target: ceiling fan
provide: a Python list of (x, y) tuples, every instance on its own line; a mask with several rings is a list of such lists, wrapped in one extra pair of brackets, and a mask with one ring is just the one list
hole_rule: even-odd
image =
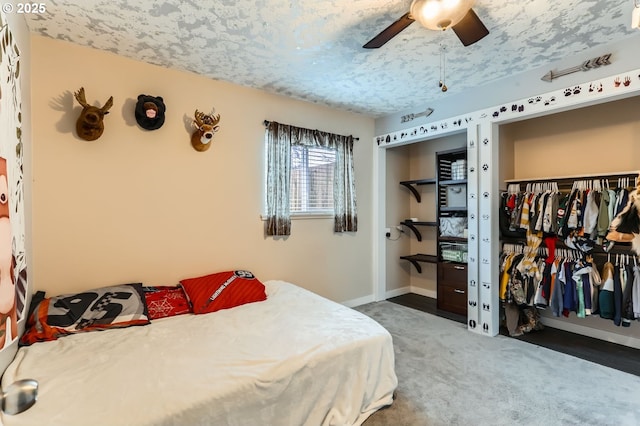
[(471, 7), (475, 4), (475, 0), (412, 0), (410, 10), (364, 45), (363, 48), (371, 49), (381, 47), (416, 20), (427, 28), (435, 30), (445, 30), (451, 27), (464, 46), (468, 46), (478, 41), (490, 33)]

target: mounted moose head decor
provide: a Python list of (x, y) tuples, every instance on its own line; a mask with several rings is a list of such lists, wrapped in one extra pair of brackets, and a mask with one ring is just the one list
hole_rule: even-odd
[(197, 151), (201, 152), (205, 151), (210, 147), (213, 136), (219, 130), (220, 114), (214, 114), (214, 111), (208, 114), (204, 114), (196, 109), (194, 114), (195, 118), (192, 124), (197, 129), (192, 133), (191, 140), (191, 144)]
[(113, 97), (110, 97), (105, 104), (101, 108), (90, 105), (86, 102), (84, 88), (81, 87), (78, 92), (74, 93), (75, 98), (83, 108), (83, 109), (76, 123), (76, 130), (79, 137), (85, 140), (90, 141), (98, 139), (102, 134), (104, 130), (104, 125), (103, 120), (108, 111), (113, 105)]

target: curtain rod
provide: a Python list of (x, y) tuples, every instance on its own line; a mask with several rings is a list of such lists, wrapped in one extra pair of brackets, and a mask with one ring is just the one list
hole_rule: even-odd
[[(272, 121), (266, 120), (264, 120), (263, 123), (265, 127), (268, 127), (271, 122)], [(357, 137), (350, 136), (354, 139), (353, 140), (359, 141), (359, 138)]]

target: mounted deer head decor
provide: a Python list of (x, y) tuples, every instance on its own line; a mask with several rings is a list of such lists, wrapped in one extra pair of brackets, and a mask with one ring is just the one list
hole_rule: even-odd
[(191, 140), (191, 144), (197, 151), (201, 152), (205, 151), (210, 147), (213, 136), (219, 130), (220, 114), (214, 114), (214, 111), (208, 114), (204, 114), (196, 109), (195, 111), (193, 125), (197, 129), (192, 133)]
[(104, 125), (103, 120), (108, 111), (113, 105), (113, 97), (110, 97), (105, 104), (101, 108), (90, 105), (86, 102), (84, 88), (81, 87), (78, 92), (74, 93), (76, 99), (83, 109), (76, 123), (76, 130), (79, 137), (85, 140), (90, 141), (98, 139), (102, 134), (104, 130)]

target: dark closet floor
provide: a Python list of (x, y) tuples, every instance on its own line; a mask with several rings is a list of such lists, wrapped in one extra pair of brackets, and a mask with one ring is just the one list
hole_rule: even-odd
[[(547, 327), (543, 330), (530, 333), (520, 337), (514, 337), (520, 340), (564, 353), (635, 375), (640, 376), (640, 350), (557, 329)], [(388, 301), (466, 324), (466, 317), (439, 310), (436, 305), (436, 299), (415, 294), (410, 293), (388, 299)], [(506, 329), (501, 329), (501, 334), (508, 335)]]

